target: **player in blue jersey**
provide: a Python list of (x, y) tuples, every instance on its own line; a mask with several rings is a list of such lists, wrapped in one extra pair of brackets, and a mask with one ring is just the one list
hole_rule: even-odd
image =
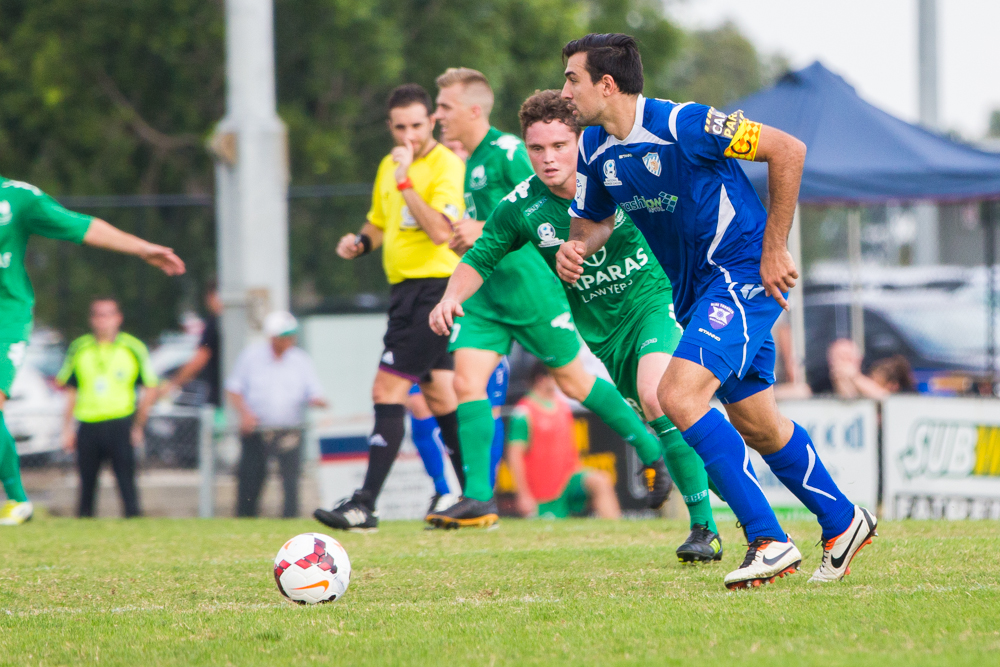
[[(559, 276), (572, 283), (582, 274), (582, 261), (602, 247), (613, 230), (616, 205), (630, 214), (672, 282), (676, 316), (685, 331), (658, 388), (661, 407), (704, 461), (708, 472), (743, 526), (749, 549), (741, 566), (724, 577), (727, 588), (755, 587), (798, 569), (802, 556), (771, 510), (749, 463), (748, 445), (760, 452), (774, 473), (819, 519), (824, 545), (823, 561), (810, 581), (842, 580), (856, 552), (875, 535), (876, 519), (869, 511), (848, 501), (823, 466), (806, 431), (779, 413), (773, 394), (775, 347), (769, 332), (798, 276), (787, 246), (806, 150), (804, 144), (784, 132), (744, 118), (740, 110), (729, 115), (696, 103), (681, 104), (642, 97), (642, 64), (634, 38), (619, 34), (592, 34), (564, 46), (565, 82), (562, 96), (572, 101), (581, 124), (589, 126), (580, 138), (576, 196), (569, 213), (573, 216), (569, 241), (562, 244), (557, 257)], [(770, 211), (765, 209), (735, 158), (768, 162)], [(730, 422), (708, 404), (714, 393), (726, 407)]]

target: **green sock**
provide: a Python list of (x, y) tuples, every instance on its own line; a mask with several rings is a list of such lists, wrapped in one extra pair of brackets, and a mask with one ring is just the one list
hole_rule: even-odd
[(466, 497), (485, 502), (493, 498), (493, 490), (490, 484), (490, 455), (494, 434), (495, 424), (492, 412), (492, 406), (488, 400), (479, 400), (459, 404), (457, 409), (458, 425), (458, 432), (465, 475), (465, 487), (462, 494)]
[(28, 498), (25, 492), (21, 481), (18, 457), (15, 440), (6, 427), (3, 415), (0, 411), (0, 480), (8, 499), (18, 502), (26, 502)]
[(650, 465), (662, 457), (660, 445), (656, 438), (649, 433), (643, 422), (613, 386), (601, 378), (597, 378), (590, 393), (583, 402), (584, 406), (596, 414), (628, 443), (633, 446), (644, 465)]
[(706, 525), (714, 532), (718, 532), (712, 513), (708, 491), (709, 480), (702, 459), (684, 440), (680, 432), (665, 415), (650, 423), (660, 439), (668, 472), (682, 494), (689, 511), (691, 528), (696, 524)]

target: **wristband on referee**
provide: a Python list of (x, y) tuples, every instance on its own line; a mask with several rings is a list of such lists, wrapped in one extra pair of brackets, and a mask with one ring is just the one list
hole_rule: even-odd
[(366, 234), (360, 233), (355, 236), (355, 244), (361, 244), (363, 247), (362, 255), (367, 254), (372, 251), (372, 239)]
[(397, 190), (401, 192), (407, 189), (414, 188), (413, 184), (410, 178), (408, 176), (405, 180), (397, 184)]

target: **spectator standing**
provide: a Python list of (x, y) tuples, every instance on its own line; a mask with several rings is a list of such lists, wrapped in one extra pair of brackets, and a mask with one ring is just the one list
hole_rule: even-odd
[(312, 361), (306, 352), (296, 346), (297, 321), (289, 312), (271, 312), (265, 319), (264, 330), (269, 340), (250, 344), (240, 355), (226, 385), (227, 394), (239, 416), (242, 450), (238, 471), (238, 491), (236, 515), (240, 517), (257, 517), (260, 493), (267, 474), (268, 458), (273, 455), (277, 458), (283, 482), (284, 494), (283, 517), (290, 518), (298, 515), (298, 489), (301, 466), (301, 450), (307, 406), (326, 407), (322, 389)]
[(582, 467), (573, 435), (573, 417), (569, 405), (559, 392), (557, 385), (546, 366), (538, 361), (531, 371), (531, 390), (518, 404), (511, 418), (507, 454), (508, 462), (517, 487), (517, 508), (523, 515), (556, 518), (586, 514), (588, 506), (598, 518), (620, 518), (621, 511), (611, 480), (605, 472)]
[(204, 319), (204, 327), (198, 347), (193, 357), (171, 378), (163, 383), (161, 393), (165, 394), (183, 386), (196, 379), (203, 383), (207, 390), (205, 402), (216, 407), (221, 407), (221, 361), (218, 319), (222, 312), (222, 304), (218, 289), (217, 282), (213, 280), (206, 287), (204, 298), (206, 313)]
[[(136, 338), (120, 331), (123, 318), (116, 299), (101, 296), (91, 302), (90, 323), (92, 332), (73, 341), (56, 382), (68, 388), (68, 396), (63, 433), (64, 449), (69, 452), (76, 450), (80, 481), (79, 517), (93, 517), (100, 468), (104, 460), (110, 460), (117, 481), (125, 518), (140, 516), (141, 512), (135, 478), (135, 448), (142, 445), (144, 427), (150, 407), (157, 396), (157, 377), (151, 366), (146, 346)], [(137, 407), (137, 387), (140, 383), (146, 388)], [(74, 429), (74, 419), (80, 423), (78, 429)]]

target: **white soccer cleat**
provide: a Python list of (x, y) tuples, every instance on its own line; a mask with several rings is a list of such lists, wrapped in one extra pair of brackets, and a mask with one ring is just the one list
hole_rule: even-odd
[(829, 540), (824, 543), (824, 551), (821, 565), (808, 581), (822, 583), (841, 580), (845, 576), (850, 573), (850, 564), (855, 555), (866, 545), (872, 543), (872, 537), (876, 535), (877, 520), (866, 508), (855, 505), (854, 518), (846, 531), (840, 535)]
[(726, 587), (731, 590), (744, 588), (759, 587), (767, 583), (773, 583), (775, 579), (796, 572), (802, 558), (801, 554), (789, 536), (786, 542), (780, 542), (770, 538), (757, 538), (749, 546), (744, 560), (740, 567), (726, 575), (724, 582)]
[(0, 508), (0, 525), (10, 525), (8, 526), (20, 525), (30, 520), (33, 515), (33, 506), (30, 501), (20, 502), (9, 500)]

